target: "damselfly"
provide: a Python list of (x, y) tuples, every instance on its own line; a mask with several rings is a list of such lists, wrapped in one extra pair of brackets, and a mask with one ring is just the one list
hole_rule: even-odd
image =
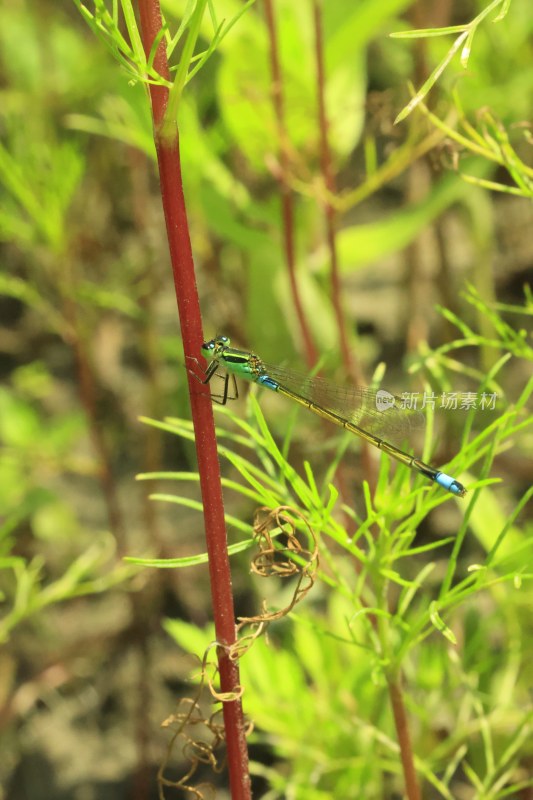
[(302, 375), (289, 370), (267, 364), (255, 354), (231, 347), (229, 337), (221, 335), (202, 344), (202, 350), (211, 361), (204, 376), (204, 383), (208, 383), (219, 370), (224, 370), (224, 388), (217, 401), (224, 405), (229, 398), (229, 377), (239, 377), (258, 384), (293, 400), (329, 421), (355, 434), (436, 483), (453, 494), (462, 497), (466, 492), (465, 487), (454, 478), (398, 448), (381, 437), (381, 431), (385, 436), (404, 432), (410, 425), (411, 415), (398, 404), (398, 399), (386, 392), (377, 392), (373, 390), (337, 387), (321, 378)]

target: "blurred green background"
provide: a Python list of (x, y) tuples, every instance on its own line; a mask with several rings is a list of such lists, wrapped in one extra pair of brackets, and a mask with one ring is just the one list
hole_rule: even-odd
[[(191, 443), (139, 423), (138, 417), (189, 416), (187, 389), (146, 92), (92, 34), (73, 3), (13, 0), (0, 8), (0, 373), (0, 533), (1, 537), (0, 778), (2, 800), (77, 798), (157, 797), (154, 776), (168, 741), (159, 726), (183, 690), (190, 665), (161, 627), (164, 617), (181, 618), (201, 628), (211, 620), (207, 569), (142, 571), (123, 564), (125, 554), (182, 557), (204, 551), (202, 517), (196, 510), (150, 502), (154, 486), (135, 482), (135, 475), (162, 469), (196, 470)], [(286, 114), (285, 168), (280, 160), (280, 133), (273, 111), (269, 37), (261, 1), (246, 11), (187, 88), (179, 112), (183, 176), (206, 338), (219, 332), (273, 362), (309, 368), (287, 268), (281, 209), (283, 172), (294, 203), (293, 235), (299, 296), (325, 374), (349, 383), (332, 296), (325, 206), (334, 207), (344, 335), (368, 383), (381, 361), (386, 364), (385, 384), (396, 391), (439, 390), (473, 392), (507, 347), (487, 344), (500, 333), (481, 306), (497, 307), (513, 329), (531, 331), (525, 288), (532, 278), (533, 228), (530, 174), (512, 159), (532, 164), (533, 10), (529, 0), (513, 0), (504, 20), (480, 24), (466, 71), (455, 58), (425, 99), (433, 114), (480, 146), (478, 155), (439, 130), (419, 111), (395, 126), (394, 119), (409, 100), (408, 81), (418, 89), (451, 46), (454, 36), (407, 40), (388, 37), (394, 31), (467, 23), (489, 3), (340, 0), (323, 5), (325, 92), (336, 199), (326, 191), (321, 170), (312, 7), (306, 0), (275, 2)], [(486, 694), (505, 694), (509, 714), (502, 725), (524, 726), (523, 708), (531, 680), (531, 625), (525, 591), (517, 601), (501, 595), (502, 610), (489, 641), (476, 630), (495, 613), (488, 599), (485, 621), (470, 616), (464, 624), (488, 661)], [(472, 549), (481, 548), (486, 520), (505, 519), (531, 482), (531, 433), (526, 432), (497, 456), (490, 475), (503, 481), (490, 497)], [(498, 380), (502, 406), (517, 401), (530, 373), (527, 348), (517, 346)], [(465, 416), (457, 412), (438, 425), (435, 463), (444, 463), (459, 451)], [(294, 455), (295, 467), (307, 456), (322, 473), (320, 426), (301, 420)], [(258, 606), (246, 559), (233, 561), (237, 611), (246, 613)], [(436, 306), (444, 306), (487, 341), (446, 353), (446, 345), (463, 334)], [(452, 503), (438, 510), (425, 535), (450, 533), (460, 514)], [(503, 130), (512, 144), (511, 168), (483, 155)], [(366, 475), (353, 447), (346, 457), (348, 485), (358, 488)], [(266, 736), (251, 752), (259, 764), (276, 764), (276, 742)], [(164, 2), (164, 14), (175, 31), (187, 3)], [(284, 435), (288, 415), (264, 405), (274, 433)], [(254, 506), (228, 498), (228, 510), (250, 523)], [(336, 788), (292, 797), (357, 797), (339, 783)], [(232, 18), (240, 4), (215, 0), (219, 20)], [(523, 776), (529, 777), (533, 755), (529, 744), (519, 759)], [(461, 173), (498, 184), (501, 192), (463, 181)], [(495, 655), (506, 648), (514, 660), (514, 677)], [(441, 694), (427, 662), (427, 693)], [(286, 746), (280, 758), (285, 765), (297, 761), (298, 753)], [(462, 788), (458, 798), (501, 796)], [(196, 485), (182, 485), (180, 494), (198, 500)], [(399, 797), (391, 785), (371, 797)], [(257, 780), (255, 797), (266, 796), (266, 781)], [(502, 677), (522, 686), (515, 698)], [(206, 16), (205, 43), (213, 35)]]

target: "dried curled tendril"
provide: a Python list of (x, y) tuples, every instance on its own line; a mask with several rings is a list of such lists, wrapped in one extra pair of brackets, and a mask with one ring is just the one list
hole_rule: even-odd
[[(220, 701), (235, 700), (239, 695), (234, 693), (230, 696), (225, 696), (215, 691), (213, 685), (218, 669), (217, 664), (209, 660), (212, 645), (205, 653), (200, 665), (200, 676), (198, 688), (194, 697), (181, 698), (176, 711), (162, 723), (162, 727), (169, 728), (172, 732), (172, 736), (168, 744), (166, 754), (158, 772), (158, 790), (160, 800), (165, 800), (165, 790), (170, 788), (186, 792), (199, 800), (210, 800), (216, 796), (216, 789), (211, 783), (205, 782), (197, 786), (190, 785), (190, 781), (202, 765), (208, 765), (214, 773), (222, 772), (225, 765), (225, 758), (219, 759), (215, 752), (224, 741), (225, 736), (221, 706), (207, 717), (200, 701), (206, 685), (210, 687), (210, 694)], [(165, 774), (170, 758), (179, 741), (182, 759), (188, 763), (188, 771), (177, 780), (168, 779)], [(244, 734), (249, 735), (253, 727), (249, 724)]]
[[(168, 745), (166, 756), (158, 771), (159, 800), (165, 800), (164, 788), (172, 788), (187, 792), (200, 800), (207, 800), (216, 796), (215, 787), (209, 784), (193, 787), (189, 783), (201, 765), (209, 765), (215, 774), (221, 772), (223, 768), (214, 751), (224, 739), (223, 727), (216, 719), (222, 709), (217, 710), (211, 717), (207, 718), (199, 703), (199, 699), (203, 686), (195, 698), (182, 698), (179, 702), (177, 710), (161, 724), (172, 729), (173, 734)], [(166, 778), (164, 773), (171, 755), (179, 739), (181, 741), (181, 757), (190, 764), (187, 772), (177, 780)]]
[[(258, 543), (259, 551), (253, 558), (251, 566), (253, 572), (264, 578), (275, 576), (285, 578), (299, 576), (291, 601), (286, 608), (270, 613), (264, 605), (261, 614), (253, 617), (240, 617), (238, 631), (246, 624), (257, 623), (268, 623), (284, 616), (290, 612), (295, 605), (303, 599), (313, 586), (318, 563), (318, 547), (315, 534), (305, 518), (299, 511), (287, 506), (280, 506), (273, 510), (261, 508), (256, 512), (254, 520), (254, 537)], [(307, 539), (306, 546), (302, 545), (300, 538), (303, 532)]]
[[(231, 661), (237, 661), (265, 631), (270, 623), (288, 614), (296, 604), (302, 600), (313, 586), (318, 565), (318, 549), (316, 537), (304, 516), (297, 510), (287, 506), (281, 506), (272, 510), (264, 507), (257, 510), (254, 519), (253, 530), (259, 549), (251, 563), (252, 572), (261, 577), (298, 577), (291, 601), (285, 608), (275, 611), (268, 611), (265, 603), (260, 614), (250, 617), (240, 617), (237, 629), (237, 635), (248, 625), (251, 631), (238, 637), (236, 642), (228, 647), (214, 641), (207, 650), (202, 660), (199, 686), (195, 697), (182, 699), (175, 714), (171, 715), (162, 725), (173, 729), (173, 735), (169, 743), (166, 756), (158, 774), (159, 798), (164, 800), (164, 789), (170, 787), (188, 792), (199, 800), (207, 800), (215, 796), (215, 788), (210, 784), (203, 784), (201, 789), (188, 783), (201, 765), (209, 765), (216, 774), (224, 768), (224, 761), (220, 762), (215, 754), (215, 750), (225, 739), (220, 707), (211, 716), (206, 717), (200, 706), (200, 698), (206, 686), (214, 699), (220, 703), (240, 699), (243, 690), (229, 694), (222, 694), (213, 687), (219, 668), (209, 657), (213, 648), (223, 649)], [(189, 763), (189, 768), (184, 776), (175, 782), (163, 776), (178, 738), (182, 742), (182, 755)], [(247, 733), (253, 728), (250, 723)]]

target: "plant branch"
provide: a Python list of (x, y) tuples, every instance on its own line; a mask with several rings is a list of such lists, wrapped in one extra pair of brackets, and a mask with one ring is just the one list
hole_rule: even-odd
[(399, 682), (399, 678), (389, 678), (388, 684), (389, 692), (400, 750), (405, 783), (405, 789), (407, 800), (420, 800), (421, 796), (417, 777), (414, 764), (414, 759), (406, 712), (403, 697), (403, 693)]
[(320, 162), (323, 182), (327, 191), (326, 199), (323, 205), (324, 211), (327, 241), (330, 257), (330, 276), (332, 301), (339, 334), (339, 340), (343, 365), (355, 384), (360, 386), (364, 383), (360, 368), (349, 347), (347, 338), (345, 321), (341, 301), (341, 293), (336, 236), (336, 209), (327, 197), (336, 195), (336, 188), (328, 136), (328, 123), (325, 100), (325, 76), (322, 22), (322, 15), (319, 0), (313, 0), (313, 15), (315, 38), (315, 57), (317, 73), (317, 90), (319, 133), (320, 139)]
[[(228, 649), (235, 641), (234, 612), (221, 483), (212, 406), (208, 387), (200, 384), (187, 372), (204, 514), (214, 618), (218, 649), (218, 660), (222, 693), (239, 696), (239, 666), (228, 658)], [(182, 182), (177, 121), (167, 114), (169, 91), (165, 85), (149, 85), (163, 206), (167, 230), (185, 357), (194, 358), (200, 354), (203, 339), (200, 310)], [(233, 800), (247, 800), (251, 795), (243, 713), (240, 698), (223, 702), (229, 773)], [(162, 26), (161, 12), (158, 0), (138, 0), (144, 49), (147, 56)], [(164, 42), (160, 41), (155, 54), (154, 65), (158, 73), (169, 79), (169, 71)]]
[(294, 198), (290, 187), (289, 170), (288, 137), (285, 122), (282, 77), (279, 56), (277, 35), (272, 0), (265, 0), (264, 4), (270, 45), (270, 62), (272, 78), (272, 97), (277, 124), (280, 168), (279, 182), (281, 193), (283, 232), (286, 262), (288, 268), (290, 287), (295, 310), (303, 340), (306, 360), (309, 367), (313, 367), (316, 363), (318, 356), (306, 318), (297, 282), (294, 246)]
[[(317, 87), (318, 117), (320, 141), (320, 161), (323, 183), (326, 189), (326, 194), (323, 204), (326, 236), (329, 253), (330, 265), (331, 298), (337, 325), (342, 361), (346, 372), (355, 386), (363, 386), (365, 382), (361, 367), (349, 346), (344, 313), (342, 308), (337, 241), (337, 210), (328, 198), (336, 196), (337, 191), (330, 150), (328, 132), (329, 128), (326, 109), (325, 94), (325, 73), (322, 14), (319, 0), (313, 0), (313, 17), (315, 37), (315, 57), (317, 73)], [(361, 451), (365, 473), (374, 492), (376, 484), (376, 470), (370, 454), (368, 444), (363, 441)], [(342, 473), (339, 478), (344, 483)], [(344, 490), (343, 495), (349, 496)]]

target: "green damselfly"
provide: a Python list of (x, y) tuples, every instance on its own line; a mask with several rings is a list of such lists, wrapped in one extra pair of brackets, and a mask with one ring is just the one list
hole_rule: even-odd
[[(410, 426), (411, 414), (398, 405), (397, 398), (387, 392), (362, 389), (337, 387), (321, 378), (301, 375), (295, 372), (268, 364), (255, 354), (231, 347), (230, 340), (227, 336), (220, 335), (202, 344), (202, 351), (211, 360), (202, 382), (209, 383), (218, 370), (224, 370), (224, 388), (217, 402), (224, 404), (231, 398), (229, 392), (229, 378), (239, 377), (269, 389), (293, 400), (329, 421), (355, 434), (399, 461), (433, 481), (456, 496), (464, 496), (467, 490), (459, 481), (440, 470), (403, 451), (383, 438), (377, 431), (397, 435)], [(380, 399), (386, 407), (380, 410)], [(387, 398), (393, 399), (387, 407)]]

